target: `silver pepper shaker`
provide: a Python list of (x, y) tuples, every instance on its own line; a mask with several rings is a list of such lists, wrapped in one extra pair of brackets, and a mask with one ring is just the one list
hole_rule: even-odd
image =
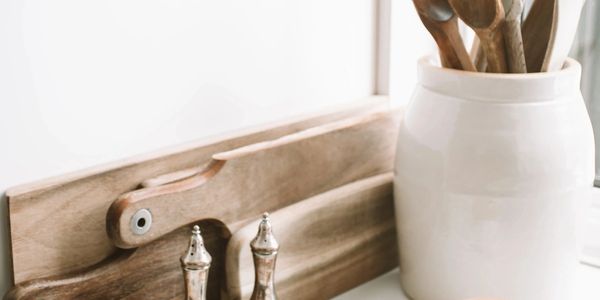
[(255, 282), (251, 300), (275, 300), (279, 297), (277, 297), (274, 285), (274, 274), (277, 255), (279, 249), (279, 245), (273, 234), (268, 212), (264, 213), (261, 221), (259, 225), (257, 236), (251, 241), (250, 246), (252, 251), (255, 270)]
[(205, 249), (203, 239), (201, 235), (199, 226), (194, 225), (188, 248), (180, 260), (184, 275), (186, 294), (186, 300), (204, 300), (206, 299), (208, 275), (210, 266), (212, 259), (210, 255)]

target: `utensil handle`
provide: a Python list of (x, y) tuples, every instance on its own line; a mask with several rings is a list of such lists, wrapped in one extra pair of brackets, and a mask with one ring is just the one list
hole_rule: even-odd
[(469, 54), (466, 49), (464, 43), (460, 34), (458, 30), (458, 25), (455, 19), (453, 26), (447, 26), (448, 40), (452, 50), (453, 54), (455, 58), (459, 63), (462, 68), (462, 70), (475, 72), (477, 71), (471, 59)]
[(478, 72), (485, 72), (487, 68), (487, 63), (486, 58), (481, 45), (480, 39), (476, 36), (475, 36), (473, 40), (472, 47), (470, 52), (470, 56)]
[(488, 66), (487, 71), (491, 73), (506, 73), (507, 69), (504, 38), (499, 26), (492, 30), (484, 32), (483, 34), (478, 34), (480, 38), (485, 54), (487, 58)]
[(458, 18), (455, 17), (445, 22), (433, 22), (425, 16), (418, 14), (425, 26), (431, 34), (438, 46), (441, 64), (445, 68), (451, 68), (459, 70), (475, 71), (475, 68), (464, 45), (458, 29)]
[(508, 71), (511, 73), (527, 73), (527, 69), (523, 45), (523, 40), (521, 30), (521, 24), (519, 20), (507, 20), (504, 24), (504, 37), (506, 45), (506, 56), (508, 67)]

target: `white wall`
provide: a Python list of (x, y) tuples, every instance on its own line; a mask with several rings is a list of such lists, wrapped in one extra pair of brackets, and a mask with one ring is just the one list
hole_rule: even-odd
[[(102, 163), (209, 135), (275, 119), (367, 96), (374, 92), (374, 28), (375, 6), (373, 0), (284, 1), (280, 0), (100, 0), (92, 1), (70, 0), (2, 0), (0, 6), (0, 194), (10, 186)], [(2, 199), (1, 226), (3, 248), (0, 257), (0, 293), (4, 293), (9, 284), (9, 271), (5, 199)]]
[(432, 54), (437, 55), (437, 49), (433, 39), (421, 22), (411, 1), (397, 1), (391, 0), (390, 52), (389, 71), (389, 94), (395, 104), (406, 104), (411, 97), (413, 89), (417, 82), (417, 61), (421, 56)]

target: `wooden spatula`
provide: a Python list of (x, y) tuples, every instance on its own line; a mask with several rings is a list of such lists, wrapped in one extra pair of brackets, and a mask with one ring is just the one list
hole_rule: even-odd
[(476, 71), (474, 66), (467, 52), (462, 39), (459, 33), (458, 26), (458, 19), (454, 12), (446, 0), (412, 0), (415, 6), (420, 18), (425, 26), (431, 34), (438, 45), (442, 64), (444, 67), (470, 71)]

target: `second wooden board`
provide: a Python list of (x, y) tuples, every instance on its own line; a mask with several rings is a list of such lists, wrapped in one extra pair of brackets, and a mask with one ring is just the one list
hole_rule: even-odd
[[(275, 212), (270, 217), (274, 232), (281, 246), (278, 256), (275, 274), (275, 285), (280, 298), (289, 300), (314, 299), (328, 299), (397, 267), (397, 252), (392, 181), (392, 173), (387, 173), (355, 182), (292, 205)], [(258, 222), (253, 222), (234, 234), (228, 245), (226, 260), (227, 284), (230, 299), (248, 299), (252, 293), (254, 278), (254, 271), (249, 244), (256, 234)]]

